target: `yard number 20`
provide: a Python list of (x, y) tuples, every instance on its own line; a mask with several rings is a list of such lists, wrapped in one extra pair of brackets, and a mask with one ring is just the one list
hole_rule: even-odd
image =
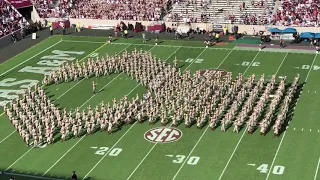
[(109, 152), (108, 153), (109, 148), (107, 147), (100, 147), (99, 150), (98, 150), (94, 153), (97, 155), (105, 155), (107, 152), (109, 156), (117, 156), (121, 153), (122, 149), (118, 148), (114, 148)]
[[(277, 165), (273, 167), (272, 173), (278, 175), (282, 175), (284, 173), (285, 167), (283, 166), (279, 166)], [(267, 173), (268, 171), (268, 164), (263, 164), (256, 169), (262, 173)]]
[[(200, 159), (201, 158), (196, 156), (192, 156), (188, 158), (187, 164), (190, 165), (196, 165)], [(181, 155), (176, 155), (176, 158), (178, 158), (172, 161), (174, 163), (179, 163), (177, 164), (183, 163), (183, 162), (186, 157), (187, 156)]]
[[(240, 65), (244, 66), (248, 66), (252, 63), (248, 62), (244, 62)], [(251, 66), (260, 66), (260, 62), (253, 62)]]

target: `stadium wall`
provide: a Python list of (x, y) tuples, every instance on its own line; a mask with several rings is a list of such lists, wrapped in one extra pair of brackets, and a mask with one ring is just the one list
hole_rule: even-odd
[[(79, 22), (83, 27), (87, 28), (95, 24), (111, 26), (116, 26), (121, 21), (122, 21), (127, 24), (130, 23), (134, 25), (136, 21), (116, 20), (107, 20), (87, 19), (78, 19), (70, 18), (70, 23), (72, 24), (76, 24)], [(276, 27), (280, 29), (283, 29), (288, 27), (280, 26), (270, 26), (250, 25), (237, 25), (239, 28), (239, 32), (241, 33), (245, 32), (250, 35), (254, 34), (253, 33), (253, 27), (257, 33), (259, 31), (264, 31), (268, 28), (272, 28)], [(194, 29), (198, 28), (196, 27), (202, 28), (206, 30), (211, 30), (212, 28), (212, 24), (210, 23), (191, 23), (191, 27)], [(296, 28), (298, 32), (320, 32), (320, 28), (318, 27), (293, 27)], [(165, 22), (167, 28), (168, 27), (172, 27), (174, 28), (176, 27), (180, 24), (176, 22)], [(158, 23), (156, 22), (146, 21), (137, 21), (143, 24), (141, 25), (147, 26), (152, 25)], [(56, 18), (48, 18), (47, 21), (52, 22), (56, 20)], [(227, 24), (228, 28), (230, 29), (236, 24)]]

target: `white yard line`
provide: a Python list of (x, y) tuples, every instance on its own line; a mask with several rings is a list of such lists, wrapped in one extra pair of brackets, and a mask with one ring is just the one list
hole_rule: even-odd
[(320, 159), (319, 157), (318, 163), (316, 168), (315, 177), (314, 175), (314, 180), (316, 180), (318, 171), (319, 169)]
[(275, 155), (272, 162), (269, 171), (268, 169), (268, 173), (266, 177), (266, 180), (268, 179), (271, 172), (271, 168), (272, 169), (277, 156), (281, 147), (282, 143), (287, 131), (285, 131), (282, 137), (278, 147)]
[[(225, 172), (235, 153), (238, 148), (238, 147), (242, 140), (244, 136), (245, 132), (246, 132), (248, 127), (246, 125), (246, 128), (244, 129), (242, 134), (235, 147), (230, 157), (227, 162), (227, 163), (222, 172), (219, 178), (219, 180), (221, 180), (221, 179)], [(255, 56), (249, 65), (244, 72), (243, 75), (246, 73), (253, 63), (259, 54), (261, 52), (259, 51)]]
[(0, 144), (8, 138), (17, 131), (14, 131), (10, 133), (10, 134), (0, 141)]
[[(136, 167), (132, 173), (131, 173), (127, 179), (128, 180), (131, 178), (131, 177), (140, 166), (153, 150), (156, 146), (159, 143), (155, 143), (152, 147), (140, 162)], [(229, 56), (232, 52), (235, 49), (233, 48), (222, 61), (218, 66), (217, 68), (219, 68), (223, 63)], [(195, 60), (201, 56), (206, 49), (203, 49), (205, 50), (201, 52)], [(183, 164), (178, 171), (175, 176), (176, 176), (182, 168)], [(184, 73), (192, 63), (183, 71)], [(200, 142), (200, 139), (201, 141), (203, 134), (204, 136), (204, 132), (198, 142), (196, 143)], [(171, 125), (168, 127), (171, 127), (172, 123)], [(206, 128), (205, 132), (207, 130)], [(195, 149), (191, 150), (193, 151)], [(182, 163), (184, 164), (186, 162)], [(190, 155), (192, 152), (189, 155), (190, 157)]]
[(7, 171), (21, 159), (33, 149), (35, 147), (30, 148), (28, 151), (27, 151), (21, 156), (13, 163), (4, 171)]
[(246, 69), (243, 74), (247, 74), (246, 73), (250, 67), (251, 67), (253, 63), (260, 53), (262, 51), (259, 51), (255, 56), (249, 65)]
[(280, 69), (288, 54), (288, 52), (287, 52), (282, 61), (275, 74), (279, 74), (278, 73)]
[(313, 67), (318, 54), (316, 54), (313, 60), (312, 65), (311, 65), (308, 73), (306, 77), (305, 82), (306, 82), (310, 74)]
[[(273, 165), (276, 159), (280, 149), (282, 145), (282, 143), (287, 131), (285, 131), (282, 137), (276, 152), (271, 165), (267, 175), (266, 180), (268, 180), (271, 170), (273, 167)], [(313, 60), (312, 65), (311, 65), (305, 80), (306, 83), (307, 81), (311, 71), (313, 68), (313, 66), (317, 57), (317, 54), (316, 54)]]
[(221, 179), (224, 174), (224, 173), (228, 166), (236, 151), (238, 147), (244, 136), (245, 132), (246, 132), (248, 127), (246, 125), (246, 128), (244, 129), (242, 134), (232, 153), (230, 157), (227, 162), (227, 163), (222, 172), (219, 178), (219, 180), (221, 180)]
[[(136, 121), (125, 133), (123, 136), (121, 136), (119, 140), (108, 150), (105, 154), (95, 165), (85, 176), (83, 179), (83, 180), (93, 171), (106, 156), (120, 141), (131, 129), (136, 123)], [(174, 55), (180, 48), (179, 46), (170, 56), (163, 61), (166, 61)], [(144, 160), (147, 156), (147, 154), (145, 157), (139, 164), (133, 172), (132, 175), (140, 165)], [(140, 85), (139, 83), (136, 87), (127, 94), (128, 95), (132, 93), (134, 89), (135, 89)], [(153, 147), (148, 153), (149, 154), (155, 146), (156, 145), (156, 143)], [(152, 46), (154, 47), (149, 50), (150, 51), (155, 47), (157, 46)], [(132, 176), (130, 174), (130, 177), (128, 179)]]
[[(21, 156), (12, 164), (5, 170), (7, 171), (9, 169), (21, 159), (33, 149), (35, 147), (30, 148), (26, 153), (25, 153)], [(85, 57), (80, 60), (81, 61), (83, 60), (91, 54), (102, 48), (104, 45), (105, 47), (105, 44), (101, 46), (95, 50)], [(114, 78), (106, 85), (102, 88), (102, 89), (104, 88), (117, 78), (120, 74)], [(118, 53), (118, 54), (120, 53), (130, 46), (130, 45), (128, 46), (124, 49)], [(75, 145), (79, 143), (83, 138), (81, 138)], [(85, 103), (83, 103), (81, 107), (88, 102), (88, 99)], [(68, 90), (66, 91), (70, 91), (70, 89), (75, 87), (75, 85), (73, 86)], [(61, 95), (60, 97), (59, 97), (55, 100), (53, 102), (62, 97)], [(92, 98), (94, 95), (89, 99), (89, 100), (92, 99)], [(15, 131), (10, 134), (15, 134), (13, 133), (17, 131)], [(72, 148), (75, 146), (71, 147)], [(70, 148), (69, 150), (71, 150)]]
[(189, 68), (202, 54), (207, 50), (205, 49), (191, 62), (185, 69), (185, 70)]
[[(235, 153), (239, 145), (243, 138), (245, 133), (247, 130), (248, 126), (247, 125), (245, 129), (244, 129), (242, 134), (232, 153), (230, 157), (227, 162), (227, 163), (222, 172), (219, 178), (219, 180), (221, 180), (221, 179), (225, 172)], [(276, 72), (277, 74), (284, 61), (287, 56), (288, 52), (285, 57), (285, 59), (284, 57)], [(252, 62), (250, 63), (252, 64), (254, 60), (255, 60), (258, 55), (260, 51), (259, 51)], [(250, 64), (249, 68), (251, 66)], [(247, 68), (246, 72), (248, 70)]]
[(62, 42), (61, 40), (56, 43), (48, 47), (42, 51), (33, 56), (26, 60), (13, 67), (5, 72), (1, 74), (0, 73), (0, 77), (6, 74), (12, 70), (27, 62), (35, 57), (51, 48)]
[[(54, 102), (59, 99), (71, 90), (76, 86), (82, 82), (82, 81), (86, 79), (84, 78), (82, 79), (66, 91), (56, 99), (52, 102)], [(84, 59), (88, 57), (94, 53), (99, 50), (107, 44), (103, 44), (103, 45), (97, 48), (97, 49), (90, 53), (79, 61), (80, 62), (84, 60)], [(14, 131), (10, 133), (7, 137), (0, 141), (0, 144), (5, 140), (10, 137), (10, 136), (16, 132), (16, 130), (14, 130)], [(127, 47), (122, 50), (118, 53), (117, 54), (121, 53), (122, 52), (130, 46), (132, 45), (128, 45)], [(4, 114), (3, 112), (0, 116), (2, 116)], [(44, 85), (41, 86), (44, 87)], [(61, 42), (60, 40), (59, 42)]]
[[(42, 176), (46, 175), (54, 166), (72, 150), (85, 136), (84, 136), (82, 137), (81, 138), (81, 139), (77, 141), (77, 143), (73, 145), (70, 149), (53, 164)], [(119, 77), (119, 76), (123, 74), (123, 72), (120, 73), (110, 81), (97, 92), (100, 92), (106, 87)], [(79, 108), (81, 108), (94, 97), (96, 96), (94, 95), (92, 95), (89, 99), (82, 104)], [(121, 53), (123, 51), (129, 47), (130, 46), (132, 45), (130, 45), (128, 46), (118, 53), (117, 54)], [(132, 89), (131, 93), (133, 91)], [(135, 89), (137, 86), (134, 88)]]
[[(207, 126), (205, 130), (200, 137), (190, 152), (187, 157), (184, 161), (182, 165), (180, 167), (177, 172), (172, 179), (173, 180), (175, 179), (183, 167), (184, 165), (187, 161), (199, 143), (209, 128), (209, 126)], [(221, 65), (222, 65), (232, 52), (235, 49), (233, 48), (227, 55), (219, 65), (217, 68), (218, 69), (219, 69)], [(252, 64), (259, 53), (259, 51), (257, 54), (248, 67), (250, 67), (251, 65)], [(249, 68), (247, 68), (243, 74), (244, 75), (248, 69)], [(240, 140), (237, 145), (240, 144), (241, 140)], [(242, 140), (243, 135), (241, 138)]]
[(137, 122), (137, 121), (124, 133), (112, 147), (107, 151), (104, 155), (91, 169), (85, 176), (83, 179), (83, 180), (87, 178), (87, 177), (100, 163), (109, 153), (122, 139), (134, 126)]
[(60, 160), (64, 157), (78, 144), (85, 136), (82, 136), (70, 149), (66, 152), (52, 165), (42, 176), (46, 175)]

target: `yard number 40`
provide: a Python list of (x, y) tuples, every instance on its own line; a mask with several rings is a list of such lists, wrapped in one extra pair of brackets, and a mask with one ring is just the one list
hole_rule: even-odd
[[(282, 175), (284, 173), (285, 167), (283, 166), (279, 166), (277, 165), (273, 167), (272, 173), (278, 175)], [(263, 164), (261, 165), (256, 169), (262, 173), (267, 173), (268, 171), (268, 164)]]

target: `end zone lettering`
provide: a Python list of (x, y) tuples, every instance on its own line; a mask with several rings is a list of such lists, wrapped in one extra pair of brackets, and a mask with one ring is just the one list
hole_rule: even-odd
[(170, 143), (178, 140), (182, 137), (182, 133), (179, 129), (175, 128), (161, 127), (157, 127), (159, 128), (154, 128), (147, 131), (144, 135), (144, 137), (147, 141), (155, 143)]

